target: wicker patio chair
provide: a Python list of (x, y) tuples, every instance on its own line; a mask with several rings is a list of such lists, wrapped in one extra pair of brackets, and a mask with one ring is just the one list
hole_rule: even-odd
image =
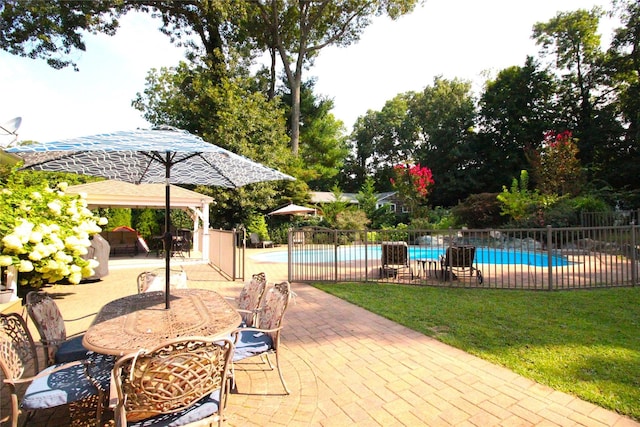
[(469, 245), (465, 245), (461, 246), (452, 246), (448, 247), (445, 254), (441, 259), (441, 265), (442, 281), (449, 281), (453, 280), (459, 276), (466, 276), (473, 277), (475, 273), (476, 280), (479, 284), (483, 284), (483, 277), (481, 271), (474, 266), (475, 251), (477, 247)]
[[(31, 291), (26, 296), (26, 305), (29, 316), (34, 323), (40, 336), (40, 341), (44, 347), (47, 365), (62, 363), (85, 359), (87, 355), (88, 350), (82, 346), (83, 333), (75, 334), (71, 336), (67, 336), (65, 321), (54, 299), (48, 293), (40, 291)], [(66, 321), (69, 322), (80, 320), (93, 315), (93, 314)]]
[(257, 324), (257, 317), (259, 313), (259, 308), (263, 298), (267, 283), (265, 272), (260, 272), (262, 273), (253, 274), (251, 280), (244, 285), (238, 298), (227, 298), (235, 301), (237, 309), (242, 318), (242, 322), (241, 327), (251, 327)]
[(72, 417), (72, 425), (85, 425), (88, 421), (93, 425), (101, 418), (103, 395), (93, 384), (86, 375), (84, 362), (77, 361), (59, 365), (53, 365), (40, 372), (36, 346), (24, 320), (18, 313), (0, 314), (0, 369), (3, 375), (3, 381), (9, 392), (11, 400), (11, 414), (3, 418), (0, 422), (10, 421), (12, 427), (16, 427), (22, 410), (26, 412), (25, 426), (35, 412), (68, 404)]
[(228, 391), (226, 378), (233, 349), (232, 341), (225, 338), (185, 337), (168, 341), (158, 347), (147, 351), (143, 350), (122, 357), (115, 364), (113, 375), (117, 399), (115, 410), (116, 424), (120, 426), (177, 426), (219, 422), (221, 424)]
[(280, 336), (283, 325), (283, 319), (292, 295), (289, 282), (285, 281), (274, 285), (266, 291), (259, 312), (257, 327), (240, 328), (233, 332), (235, 348), (233, 360), (235, 367), (236, 363), (255, 356), (260, 356), (264, 358), (270, 369), (274, 369), (268, 354), (275, 354), (276, 364), (279, 376), (286, 394), (290, 394), (282, 373), (279, 354), (280, 342)]

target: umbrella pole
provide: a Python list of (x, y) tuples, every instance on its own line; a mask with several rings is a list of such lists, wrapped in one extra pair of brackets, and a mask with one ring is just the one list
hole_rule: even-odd
[(170, 231), (170, 186), (169, 182), (170, 174), (170, 155), (167, 151), (166, 155), (165, 172), (166, 179), (165, 196), (165, 275), (165, 308), (170, 309), (170, 303), (169, 299), (170, 295), (170, 263), (172, 247), (172, 237)]

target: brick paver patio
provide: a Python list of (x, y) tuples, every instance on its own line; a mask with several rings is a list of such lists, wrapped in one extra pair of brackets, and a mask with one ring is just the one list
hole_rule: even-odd
[[(296, 295), (286, 315), (283, 336), (282, 364), (291, 395), (285, 396), (276, 372), (263, 370), (257, 364), (246, 364), (236, 369), (237, 391), (230, 396), (226, 412), (227, 426), (342, 426), (346, 425), (373, 426), (390, 425), (425, 426), (640, 426), (635, 421), (532, 381), (416, 332), (304, 284), (294, 283), (292, 288)], [(112, 268), (109, 275), (100, 282), (75, 286), (57, 286), (46, 289), (57, 296), (61, 310), (67, 319), (95, 312), (105, 303), (118, 297), (137, 292), (135, 278), (144, 266), (132, 268)], [(213, 289), (227, 296), (236, 296), (243, 284), (224, 281), (213, 269), (205, 265), (187, 265), (190, 286)], [(286, 280), (286, 264), (251, 264), (247, 266), (247, 275), (264, 270), (270, 282)], [(34, 425), (64, 425), (67, 421), (64, 412), (58, 411), (47, 418), (42, 416)], [(69, 327), (70, 333), (87, 328), (90, 319)]]

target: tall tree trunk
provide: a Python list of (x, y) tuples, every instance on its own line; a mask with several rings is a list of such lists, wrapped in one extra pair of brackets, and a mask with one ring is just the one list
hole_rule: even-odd
[(299, 150), (300, 120), (300, 95), (301, 89), (300, 76), (296, 75), (294, 79), (294, 84), (291, 88), (292, 93), (291, 110), (291, 146), (293, 155), (297, 157)]
[(271, 59), (270, 80), (270, 85), (268, 95), (269, 100), (272, 100), (275, 96), (276, 74), (276, 65), (277, 67), (276, 58), (276, 48), (272, 46), (269, 50)]

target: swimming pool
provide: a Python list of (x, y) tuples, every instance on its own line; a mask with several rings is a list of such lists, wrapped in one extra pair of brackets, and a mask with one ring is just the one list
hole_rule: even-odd
[[(365, 246), (340, 246), (336, 249), (332, 248), (322, 249), (296, 249), (292, 254), (294, 263), (310, 262), (315, 263), (335, 263), (337, 255), (337, 262), (343, 262), (364, 260), (366, 255), (367, 260), (381, 260), (381, 246), (367, 246), (365, 251)], [(548, 253), (481, 247), (477, 247), (475, 255), (475, 262), (479, 264), (521, 264), (539, 267), (547, 267), (549, 263)], [(444, 248), (431, 248), (416, 246), (409, 246), (409, 260), (428, 259), (437, 259), (444, 254)], [(288, 250), (282, 250), (252, 255), (252, 259), (262, 262), (288, 263)], [(557, 256), (551, 256), (551, 266), (565, 266), (570, 263), (565, 257)]]

